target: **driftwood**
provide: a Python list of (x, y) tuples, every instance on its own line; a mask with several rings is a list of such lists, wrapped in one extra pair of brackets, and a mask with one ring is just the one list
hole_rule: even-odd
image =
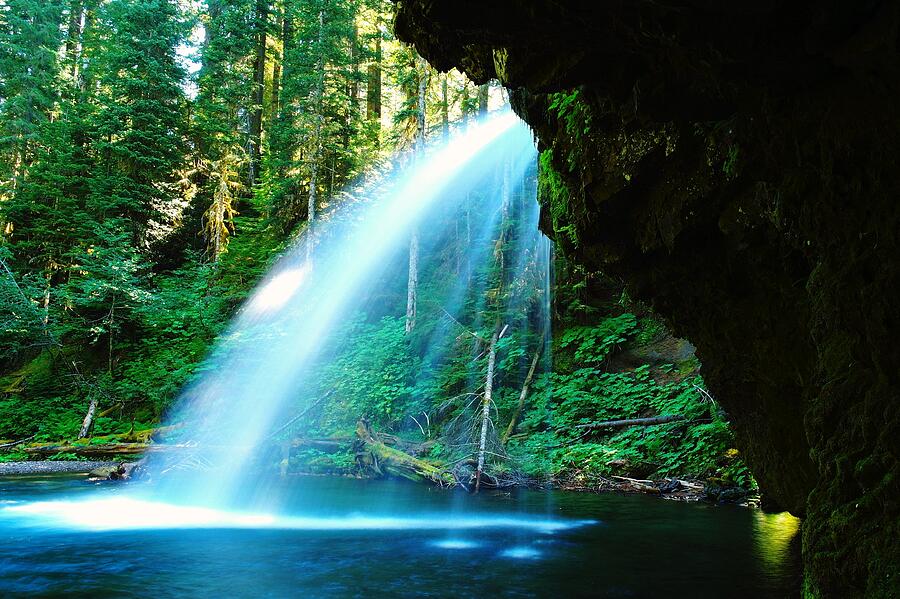
[(428, 480), (442, 486), (454, 486), (458, 484), (454, 475), (449, 471), (390, 446), (379, 440), (366, 419), (359, 419), (357, 426), (357, 438), (361, 445), (357, 454), (357, 461), (362, 465), (379, 473), (392, 475), (416, 481)]
[(638, 492), (652, 494), (660, 494), (660, 490), (651, 480), (637, 479), (619, 476), (612, 476), (613, 479), (623, 481), (625, 487), (620, 490), (627, 491)]
[(643, 418), (613, 420), (577, 425), (574, 427), (578, 429), (593, 430), (605, 428), (624, 428), (634, 426), (649, 426), (684, 420), (684, 415), (666, 415)]

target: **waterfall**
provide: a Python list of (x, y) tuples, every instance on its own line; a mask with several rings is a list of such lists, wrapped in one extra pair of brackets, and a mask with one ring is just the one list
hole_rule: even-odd
[[(525, 266), (526, 241), (533, 246), (537, 215), (533, 176), (536, 155), (530, 131), (509, 111), (491, 117), (437, 146), (389, 179), (365, 186), (334, 212), (323, 216), (276, 264), (239, 311), (229, 331), (222, 338), (203, 367), (201, 376), (186, 389), (167, 421), (180, 427), (178, 441), (192, 449), (172, 454), (152, 454), (147, 466), (156, 483), (154, 494), (180, 504), (231, 507), (245, 501), (256, 485), (248, 485), (261, 446), (293, 414), (306, 408), (297, 398), (315, 399), (309, 388), (315, 376), (314, 365), (336, 332), (375, 295), (387, 289), (405, 288), (405, 277), (391, 277), (392, 267), (403, 264), (412, 230), (420, 229), (423, 285), (432, 277), (451, 282), (433, 302), (454, 318), (465, 295), (483, 298), (483, 269), (500, 226), (515, 230), (516, 241), (524, 246), (510, 260), (508, 279)], [(489, 216), (472, 225), (475, 230), (465, 251), (468, 275), (459, 277), (435, 255), (434, 246), (445, 239), (448, 229), (474, 196), (479, 200), (477, 214)], [(440, 363), (443, 331), (436, 330), (426, 344), (423, 377)], [(186, 462), (203, 466), (188, 476), (173, 477), (171, 482), (162, 474)], [(500, 213), (525, 202), (530, 206), (511, 224)], [(308, 257), (307, 246), (315, 249)]]
[[(323, 388), (321, 371), (344, 355), (346, 336), (355, 323), (405, 313), (409, 245), (414, 231), (419, 242), (419, 302), (417, 325), (403, 340), (417, 354), (416, 388), (433, 389), (457, 360), (465, 362), (469, 380), (455, 381), (467, 390), (454, 418), (442, 431), (467, 456), (503, 453), (499, 440), (508, 423), (493, 422), (498, 412), (483, 397), (487, 339), (519, 351), (504, 350), (509, 381), (497, 381), (517, 397), (533, 354), (548, 364), (551, 244), (538, 230), (539, 207), (536, 201), (536, 154), (530, 130), (510, 112), (504, 110), (431, 147), (406, 168), (359, 184), (292, 244), (246, 301), (167, 417), (169, 450), (150, 453), (145, 463), (148, 481), (135, 481), (114, 495), (15, 505), (0, 513), (88, 529), (211, 527), (325, 529), (483, 528), (508, 527), (550, 532), (584, 523), (508, 516), (474, 518), (461, 509), (445, 515), (396, 516), (393, 510), (368, 516), (347, 513), (314, 516), (281, 506), (282, 492), (270, 448), (289, 439), (300, 418), (336, 390)], [(400, 414), (428, 434), (410, 406), (411, 413)], [(411, 397), (411, 407), (424, 398)]]

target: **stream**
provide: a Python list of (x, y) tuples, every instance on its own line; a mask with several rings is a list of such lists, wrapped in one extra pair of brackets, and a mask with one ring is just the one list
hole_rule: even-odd
[(142, 513), (167, 514), (158, 504), (146, 510), (138, 503), (131, 512), (115, 513), (128, 500), (123, 485), (89, 482), (83, 474), (0, 477), (0, 596), (79, 595), (130, 597), (341, 597), (356, 596), (653, 597), (670, 596), (784, 597), (798, 594), (799, 565), (793, 548), (799, 522), (791, 516), (738, 507), (677, 503), (650, 497), (532, 490), (474, 495), (400, 482), (319, 477), (291, 477), (278, 483), (276, 518), (234, 516), (222, 511), (208, 517), (176, 515), (169, 522), (141, 522)]

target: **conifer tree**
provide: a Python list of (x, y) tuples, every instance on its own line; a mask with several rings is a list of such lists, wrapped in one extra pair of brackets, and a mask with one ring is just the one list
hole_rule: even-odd
[(95, 101), (98, 105), (94, 143), (98, 158), (98, 170), (91, 182), (90, 210), (101, 222), (114, 217), (127, 226), (134, 246), (146, 249), (168, 233), (181, 205), (177, 173), (185, 154), (186, 106), (182, 84), (186, 73), (176, 57), (176, 49), (185, 39), (187, 22), (176, 0), (112, 0), (100, 7), (91, 40), (90, 77), (98, 89)]
[(47, 122), (59, 96), (57, 53), (62, 41), (61, 27), (63, 8), (61, 0), (5, 0), (0, 18), (0, 127), (0, 181), (5, 189), (0, 191), (9, 194), (19, 182), (33, 158), (34, 147), (42, 125)]
[(280, 109), (277, 121), (271, 128), (271, 153), (265, 175), (265, 186), (272, 213), (283, 223), (294, 223), (302, 216), (313, 222), (323, 193), (326, 197), (355, 173), (357, 162), (355, 143), (358, 126), (352, 117), (349, 81), (354, 78), (353, 59), (350, 52), (357, 9), (356, 3), (348, 0), (313, 0), (302, 3), (285, 4), (285, 18), (290, 24), (290, 37), (284, 40), (284, 54), (279, 97)]

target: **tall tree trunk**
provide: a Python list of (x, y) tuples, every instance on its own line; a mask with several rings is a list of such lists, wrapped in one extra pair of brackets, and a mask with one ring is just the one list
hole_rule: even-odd
[(350, 113), (352, 117), (358, 113), (359, 103), (359, 80), (360, 76), (359, 43), (359, 33), (358, 26), (354, 17), (352, 29), (352, 35), (350, 43), (351, 78), (349, 84), (348, 95), (351, 107)]
[(407, 297), (407, 304), (405, 326), (405, 332), (409, 333), (414, 329), (416, 321), (417, 306), (418, 276), (419, 238), (417, 230), (413, 230), (409, 248), (408, 292)]
[(285, 7), (282, 6), (278, 14), (277, 30), (281, 39), (281, 55), (274, 58), (272, 81), (272, 88), (269, 114), (271, 119), (275, 119), (279, 113), (280, 109), (280, 98), (282, 74), (282, 67), (287, 49), (287, 43), (289, 32), (289, 22), (285, 12)]
[[(409, 263), (407, 304), (405, 328), (406, 333), (411, 332), (415, 325), (417, 308), (419, 241), (418, 228), (414, 227), (409, 247)], [(423, 57), (417, 57), (418, 83), (418, 97), (417, 102), (416, 125), (415, 149), (417, 161), (421, 160), (424, 155), (426, 124), (425, 118), (426, 112), (426, 95), (428, 76), (428, 66)]]
[(441, 91), (442, 97), (441, 110), (442, 136), (445, 141), (449, 138), (449, 110), (448, 87), (448, 74), (444, 72), (441, 82)]
[(70, 67), (70, 75), (73, 81), (77, 81), (79, 76), (79, 69), (80, 51), (82, 40), (82, 35), (83, 23), (85, 15), (85, 8), (83, 0), (72, 0), (70, 7), (69, 21), (65, 46), (65, 55)]
[(114, 328), (115, 306), (115, 299), (113, 299), (108, 318), (109, 327), (108, 344), (108, 373), (112, 376), (113, 366)]
[(46, 331), (49, 321), (49, 309), (51, 293), (52, 273), (52, 262), (47, 268), (45, 275), (45, 286), (42, 304), (44, 314), (43, 312), (42, 322)]
[(375, 40), (375, 47), (373, 60), (367, 67), (366, 117), (366, 119), (374, 125), (377, 132), (380, 128), (381, 112), (382, 108), (381, 103), (382, 71), (382, 35), (380, 29), (381, 21), (379, 17), (377, 25), (378, 29)]
[(311, 263), (314, 242), (313, 237), (313, 229), (316, 218), (316, 205), (318, 200), (317, 193), (319, 166), (322, 150), (322, 133), (324, 117), (323, 112), (324, 79), (325, 73), (324, 34), (325, 10), (320, 10), (318, 16), (318, 22), (316, 80), (313, 92), (314, 96), (315, 123), (313, 145), (313, 153), (311, 159), (309, 190), (307, 228), (307, 260)]
[(250, 150), (249, 173), (249, 185), (254, 185), (258, 177), (261, 153), (261, 140), (263, 121), (263, 109), (265, 78), (267, 31), (268, 7), (268, 0), (257, 0), (256, 15), (256, 47), (254, 65), (254, 74), (252, 94), (252, 105), (250, 113)]
[(486, 115), (488, 110), (489, 90), (489, 83), (486, 83), (478, 86), (478, 115), (481, 116)]
[(486, 450), (488, 427), (490, 423), (490, 410), (492, 399), (493, 380), (496, 360), (496, 346), (499, 339), (503, 337), (508, 326), (500, 327), (504, 301), (505, 257), (504, 253), (509, 219), (508, 210), (508, 200), (510, 185), (509, 165), (507, 161), (504, 167), (501, 184), (502, 203), (500, 232), (495, 246), (494, 255), (498, 267), (497, 286), (493, 293), (496, 299), (492, 302), (497, 314), (494, 332), (489, 345), (487, 376), (485, 382), (485, 391), (482, 406), (482, 422), (477, 463), (475, 492), (479, 491), (484, 465)]
[(477, 493), (480, 489), (481, 480), (484, 469), (487, 444), (488, 431), (490, 422), (490, 410), (492, 402), (492, 398), (493, 384), (496, 360), (496, 349), (497, 343), (502, 333), (499, 329), (499, 318), (490, 341), (488, 352), (488, 359), (487, 372), (485, 382), (485, 389), (482, 404), (482, 418), (477, 462), (475, 492)]
[(417, 59), (418, 83), (417, 112), (416, 110), (416, 138), (415, 142), (417, 158), (420, 158), (424, 152), (424, 146), (426, 131), (426, 93), (430, 72), (429, 65), (420, 55)]

